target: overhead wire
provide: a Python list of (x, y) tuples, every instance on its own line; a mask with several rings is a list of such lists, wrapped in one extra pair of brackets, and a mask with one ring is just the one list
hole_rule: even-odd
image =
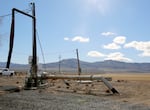
[(0, 16), (0, 18), (2, 18), (12, 15), (10, 14), (7, 14)]
[[(8, 13), (10, 14), (5, 14), (0, 16), (0, 21), (1, 21), (6, 17), (8, 17), (12, 15), (12, 13)], [(28, 8), (24, 10), (21, 11), (24, 11), (25, 13), (29, 13), (31, 10), (30, 6), (29, 8)], [(15, 53), (25, 55), (26, 53), (15, 52)], [(16, 11), (16, 13), (17, 13), (17, 12)]]
[(39, 33), (38, 32), (36, 28), (36, 30), (37, 36), (39, 44), (41, 51), (42, 56), (44, 65), (44, 69), (46, 70), (45, 64), (46, 65), (44, 54), (44, 53), (41, 42), (39, 37)]
[[(41, 41), (39, 35), (37, 28), (36, 30), (37, 36), (40, 48), (41, 52), (44, 65), (46, 65), (45, 56), (44, 52)], [(56, 53), (60, 55), (59, 56), (63, 53), (63, 54), (66, 53), (70, 53), (70, 52), (74, 53), (76, 51), (74, 50), (69, 50), (69, 51), (55, 52), (47, 53), (50, 54), (55, 54), (56, 56)], [(46, 67), (45, 68), (46, 70)]]
[[(40, 49), (42, 54), (44, 66), (46, 64), (45, 59), (44, 53), (41, 42), (40, 40), (38, 31), (35, 32), (37, 32), (37, 36), (40, 47)], [(72, 52), (74, 52), (74, 50), (71, 50), (67, 51), (55, 52), (47, 53), (50, 54), (54, 54), (58, 53), (59, 55), (63, 53), (64, 54)], [(11, 16), (13, 14), (3, 14), (5, 15), (1, 15), (0, 18), (0, 19), (4, 19), (3, 18)], [(28, 13), (32, 10), (30, 6), (29, 8), (28, 8), (24, 10), (21, 11), (23, 11), (27, 13)], [(20, 53), (23, 54), (25, 53)], [(17, 12), (16, 11), (16, 13), (17, 13)], [(36, 30), (37, 30), (37, 29), (36, 28)]]
[[(5, 14), (0, 16), (0, 18), (4, 18), (12, 15), (12, 13), (8, 13), (10, 14)], [(26, 9), (21, 11), (25, 11), (23, 12), (28, 13), (32, 10), (29, 8)], [(17, 12), (16, 11), (16, 13), (17, 13)]]
[(60, 51), (50, 52), (44, 53), (47, 55), (52, 54), (50, 55), (55, 54), (53, 55), (60, 54), (58, 55), (63, 54), (74, 53), (75, 52), (74, 48), (73, 50), (68, 50)]

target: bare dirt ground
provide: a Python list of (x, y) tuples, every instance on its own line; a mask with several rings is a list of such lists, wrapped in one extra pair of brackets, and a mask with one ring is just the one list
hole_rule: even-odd
[(113, 95), (103, 83), (104, 82), (96, 81), (91, 82), (93, 83), (86, 84), (82, 84), (77, 82), (73, 80), (65, 80), (66, 83), (67, 81), (70, 85), (71, 86), (67, 86), (64, 82), (64, 80), (48, 80), (48, 86), (46, 89), (28, 90), (22, 90), (19, 92), (15, 92), (11, 93), (3, 91), (3, 87), (12, 85), (17, 86), (24, 86), (24, 76), (18, 76), (8, 77), (4, 76), (0, 77), (0, 110), (150, 110), (150, 74), (146, 74), (142, 75), (138, 74), (105, 74), (105, 76), (111, 76), (113, 80), (110, 82), (120, 93), (120, 95)]

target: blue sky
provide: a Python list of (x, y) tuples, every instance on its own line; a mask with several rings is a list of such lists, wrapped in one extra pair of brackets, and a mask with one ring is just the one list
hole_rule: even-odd
[[(58, 61), (60, 55), (61, 59), (76, 58), (76, 50), (78, 47), (80, 60), (91, 62), (109, 60), (114, 60), (128, 62), (150, 62), (150, 42), (149, 38), (150, 34), (150, 14), (149, 12), (150, 8), (149, 3), (150, 5), (150, 0), (1, 0), (0, 7), (1, 8), (0, 13), (0, 61), (6, 62), (7, 58), (11, 20), (11, 16), (1, 17), (4, 15), (11, 14), (11, 9), (16, 8), (20, 10), (25, 10), (31, 8), (30, 3), (34, 1), (36, 6), (37, 28), (38, 36), (41, 42), (45, 60), (46, 63)], [(15, 30), (15, 41), (13, 53), (12, 58), (12, 62), (19, 63), (28, 63), (28, 58), (32, 53), (32, 19), (25, 16), (17, 13), (16, 15)], [(43, 63), (43, 59), (38, 40), (37, 39), (38, 48), (38, 52), (39, 62)], [(31, 14), (31, 12), (28, 13)]]

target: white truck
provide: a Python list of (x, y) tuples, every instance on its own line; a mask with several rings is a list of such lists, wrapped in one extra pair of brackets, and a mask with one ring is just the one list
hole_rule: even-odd
[(16, 73), (13, 71), (11, 71), (7, 68), (0, 68), (0, 75), (11, 76), (12, 76)]

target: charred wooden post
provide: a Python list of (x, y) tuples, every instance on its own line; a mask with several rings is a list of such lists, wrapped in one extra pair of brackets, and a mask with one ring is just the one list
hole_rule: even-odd
[(12, 11), (12, 16), (11, 27), (10, 38), (9, 47), (9, 51), (7, 59), (6, 69), (7, 68), (11, 67), (10, 66), (11, 59), (13, 48), (14, 40), (15, 26), (15, 11), (27, 16), (32, 18), (33, 20), (35, 17), (26, 13), (15, 8), (13, 8)]
[(10, 63), (13, 49), (14, 37), (15, 27), (14, 29), (15, 25), (15, 19), (14, 8), (12, 11), (12, 15), (11, 28), (10, 36), (9, 47), (9, 51), (7, 61), (6, 68), (9, 68), (10, 67)]
[(31, 77), (34, 79), (35, 87), (39, 86), (38, 85), (37, 72), (38, 67), (37, 64), (37, 53), (36, 40), (36, 23), (35, 10), (35, 4), (33, 3), (31, 3), (32, 7), (32, 16), (35, 17), (31, 20), (33, 20), (33, 24), (32, 27), (33, 25), (32, 29), (33, 28), (32, 32), (33, 30), (33, 35), (32, 39), (33, 43), (32, 42), (33, 45), (32, 50), (33, 48), (32, 53), (32, 57), (33, 55), (32, 60), (32, 66), (31, 71), (32, 69)]

